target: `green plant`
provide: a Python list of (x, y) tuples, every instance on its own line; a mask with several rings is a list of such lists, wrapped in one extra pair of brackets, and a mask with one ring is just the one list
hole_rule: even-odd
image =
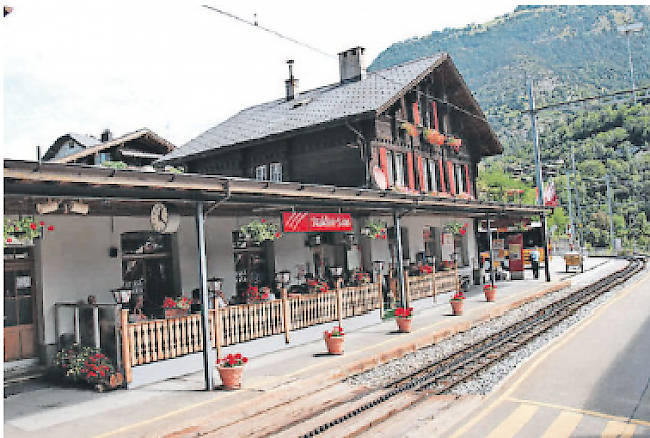
[(446, 224), (444, 228), (445, 232), (453, 234), (465, 234), (467, 230), (468, 224), (466, 223), (462, 223), (458, 221), (454, 221)]
[(364, 227), (361, 231), (361, 233), (373, 239), (386, 239), (387, 227), (385, 222), (379, 221), (367, 221)]
[(229, 354), (224, 358), (217, 361), (217, 365), (222, 367), (229, 368), (243, 366), (248, 362), (248, 358), (243, 356), (239, 353), (235, 354)]
[(263, 218), (254, 220), (240, 228), (241, 231), (247, 239), (257, 244), (261, 243), (268, 240), (271, 241), (277, 238), (281, 237), (281, 235), (277, 230), (277, 225), (271, 223)]
[(4, 218), (4, 235), (5, 243), (17, 243), (21, 241), (31, 241), (36, 238), (42, 237), (43, 231), (47, 228), (48, 231), (54, 231), (54, 225), (47, 225), (42, 221), (36, 221), (34, 217), (30, 216), (26, 216), (16, 219)]
[(341, 337), (345, 335), (343, 328), (340, 326), (336, 326), (330, 331), (324, 331), (324, 338)]
[(122, 161), (105, 161), (101, 163), (102, 166), (107, 167), (113, 169), (127, 169), (128, 167), (127, 163), (126, 163)]

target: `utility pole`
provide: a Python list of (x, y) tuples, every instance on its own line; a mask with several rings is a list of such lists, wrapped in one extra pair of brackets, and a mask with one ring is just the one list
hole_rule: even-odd
[(572, 142), (571, 145), (571, 153), (572, 169), (576, 202), (578, 229), (578, 244), (581, 249), (582, 246), (583, 238), (582, 213), (580, 205), (579, 195), (578, 191), (576, 171), (575, 158), (574, 147)]
[(572, 197), (568, 172), (566, 174), (565, 172), (566, 181), (566, 185), (568, 204), (571, 232), (571, 242), (575, 241), (574, 240), (575, 232), (575, 227), (573, 214), (572, 203)]
[(633, 99), (635, 106), (637, 103), (635, 87), (634, 72), (633, 61), (631, 48), (630, 35), (633, 32), (637, 32), (643, 30), (643, 23), (634, 23), (622, 26), (618, 26), (618, 31), (625, 34), (627, 38), (627, 44), (629, 59), (630, 71)]
[[(533, 131), (533, 141), (536, 175), (537, 195), (537, 202), (540, 206), (544, 207), (543, 191), (544, 193), (541, 166), (541, 162), (539, 144), (539, 137), (537, 128), (533, 88), (532, 79), (529, 84), (529, 103), (531, 118), (531, 127)], [(549, 250), (547, 224), (545, 211), (542, 214), (542, 227), (544, 244), (545, 264), (545, 271), (546, 281), (550, 283), (550, 255)]]
[(614, 249), (614, 236), (613, 217), (612, 198), (611, 194), (610, 175), (606, 174), (607, 193), (609, 208), (609, 215), (610, 237), (610, 245), (612, 252)]

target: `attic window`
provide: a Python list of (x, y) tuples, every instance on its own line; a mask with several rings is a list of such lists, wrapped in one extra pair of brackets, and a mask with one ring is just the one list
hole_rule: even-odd
[(293, 104), (292, 108), (295, 109), (301, 106), (306, 105), (312, 101), (314, 99), (310, 97), (305, 99), (295, 101)]

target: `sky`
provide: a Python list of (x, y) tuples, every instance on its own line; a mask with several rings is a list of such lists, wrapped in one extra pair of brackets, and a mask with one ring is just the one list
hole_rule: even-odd
[[(299, 81), (299, 92), (339, 81), (337, 53), (356, 46), (365, 47), (367, 65), (393, 43), (429, 34), (433, 31), (485, 22), (514, 10), (517, 4), (509, 2), (466, 2), (358, 0), (299, 1), (279, 0), (242, 0), (228, 2), (215, 0), (171, 2), (165, 1), (31, 1), (8, 2), (15, 10), (0, 22), (3, 68), (2, 113), (3, 158), (36, 160), (38, 145), (42, 154), (62, 135), (70, 132), (98, 136), (105, 129), (110, 129), (116, 137), (146, 127), (178, 147), (246, 107), (283, 97), (285, 80), (288, 76), (287, 59), (294, 59), (294, 75)], [(202, 6), (213, 6), (320, 50), (315, 51)]]

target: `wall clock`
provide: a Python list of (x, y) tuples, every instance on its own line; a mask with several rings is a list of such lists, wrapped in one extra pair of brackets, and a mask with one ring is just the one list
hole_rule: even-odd
[(180, 224), (180, 216), (171, 205), (167, 205), (163, 203), (157, 203), (152, 206), (150, 217), (150, 221), (153, 230), (160, 233), (171, 233), (175, 232)]

